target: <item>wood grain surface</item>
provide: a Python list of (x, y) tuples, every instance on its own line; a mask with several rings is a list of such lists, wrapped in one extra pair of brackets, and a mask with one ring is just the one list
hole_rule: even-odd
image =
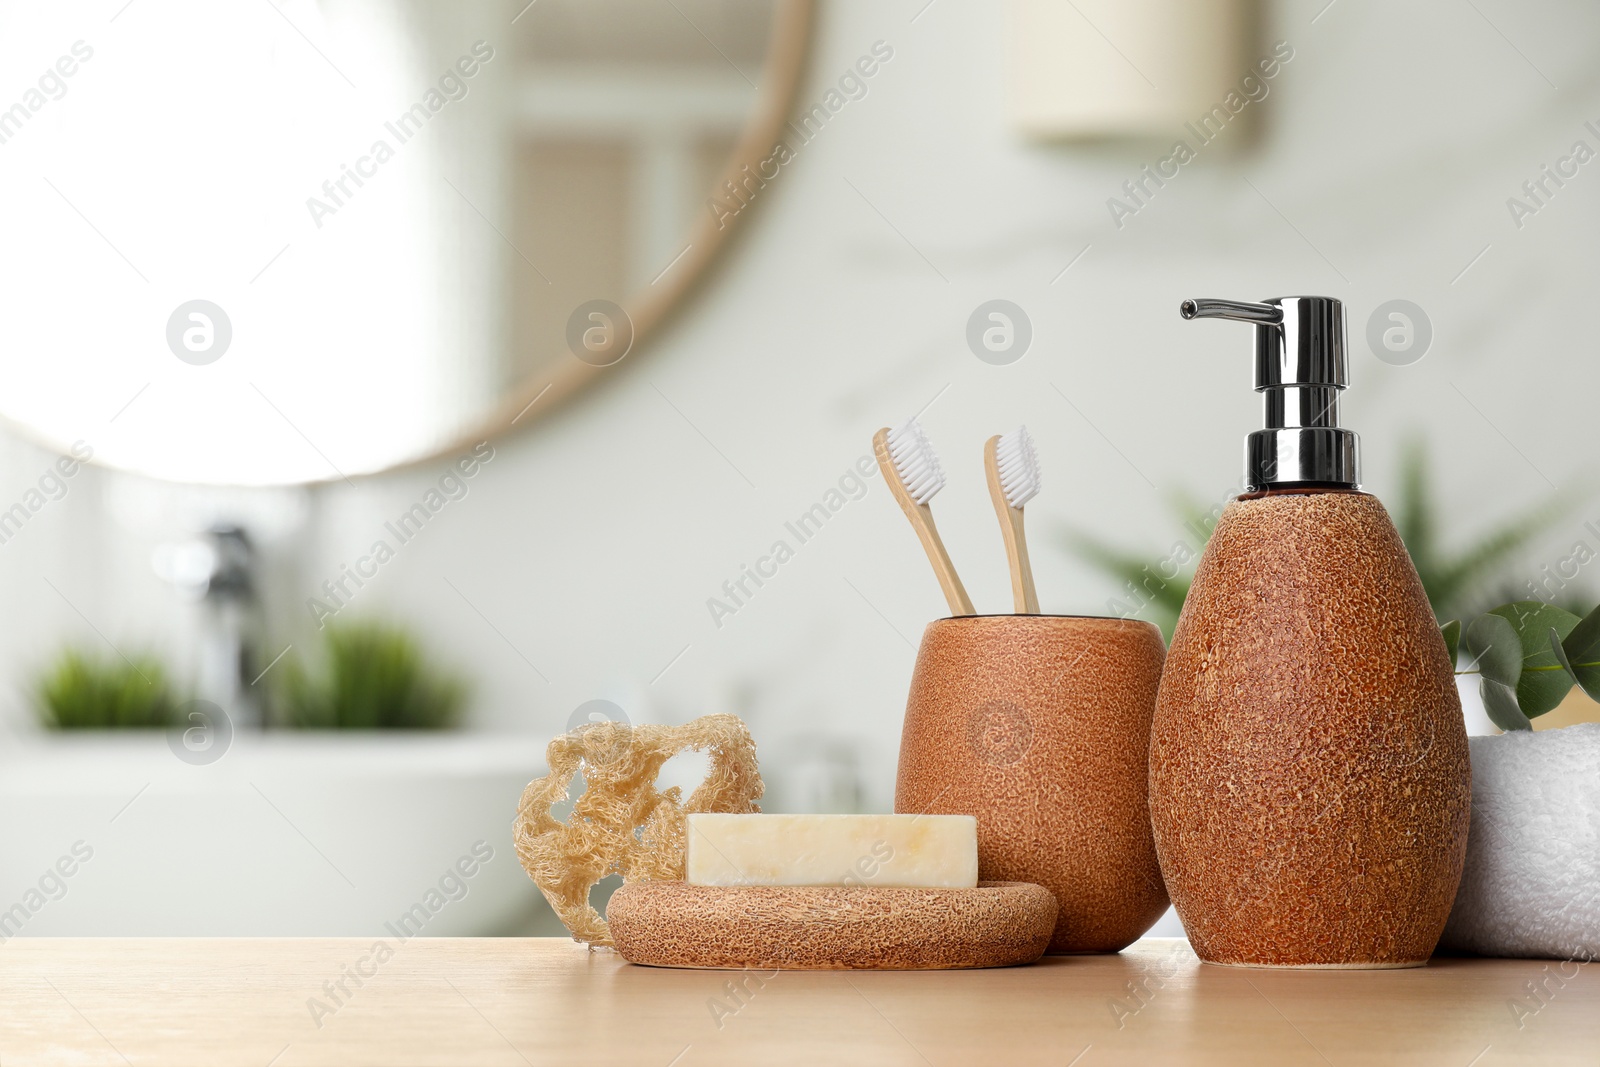
[[(0, 946), (0, 1060), (9, 1067), (44, 1064), (281, 1067), (321, 1065), (570, 1065), (869, 1064), (878, 1067), (984, 1064), (1096, 1067), (1106, 1064), (1435, 1064), (1445, 1067), (1501, 1067), (1506, 1064), (1594, 1064), (1600, 1044), (1600, 967), (1544, 961), (1439, 959), (1422, 969), (1385, 971), (1271, 971), (1200, 966), (1183, 941), (1145, 940), (1120, 955), (1053, 957), (1020, 969), (934, 972), (722, 972), (637, 967), (563, 939), (416, 939), (395, 945), (387, 962), (360, 964), (374, 945), (370, 939), (153, 940), (16, 938)], [(333, 1014), (313, 1023), (306, 1001), (356, 965), (372, 973)]]

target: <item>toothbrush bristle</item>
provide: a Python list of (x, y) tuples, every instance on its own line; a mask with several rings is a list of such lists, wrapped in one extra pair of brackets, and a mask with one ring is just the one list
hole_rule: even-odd
[(1024, 425), (1002, 436), (996, 446), (996, 458), (1001, 487), (1008, 503), (1013, 508), (1020, 509), (1039, 492), (1041, 485), (1041, 473), (1036, 449), (1032, 438)]
[(892, 429), (887, 437), (890, 459), (909, 494), (918, 505), (925, 504), (944, 486), (945, 478), (937, 457), (925, 433), (917, 421), (913, 418), (897, 429)]

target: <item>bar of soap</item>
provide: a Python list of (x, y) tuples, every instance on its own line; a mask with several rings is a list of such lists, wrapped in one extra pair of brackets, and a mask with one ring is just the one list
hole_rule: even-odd
[(862, 885), (880, 887), (971, 888), (978, 884), (976, 818), (966, 815), (814, 815), (698, 813), (687, 816), (686, 882), (709, 886), (829, 886)]

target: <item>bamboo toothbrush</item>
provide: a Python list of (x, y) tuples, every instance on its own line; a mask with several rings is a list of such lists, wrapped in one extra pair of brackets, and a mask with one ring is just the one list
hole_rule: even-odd
[(1040, 489), (1040, 468), (1033, 440), (1024, 425), (1014, 432), (989, 438), (985, 446), (985, 462), (990, 492), (1001, 526), (1009, 562), (1015, 613), (1020, 614), (1040, 614), (1025, 538), (1023, 520), (1023, 507)]
[(898, 429), (881, 428), (873, 437), (874, 452), (884, 478), (918, 535), (934, 569), (953, 616), (974, 614), (974, 607), (937, 532), (928, 502), (944, 486), (944, 475), (930, 442), (914, 417)]

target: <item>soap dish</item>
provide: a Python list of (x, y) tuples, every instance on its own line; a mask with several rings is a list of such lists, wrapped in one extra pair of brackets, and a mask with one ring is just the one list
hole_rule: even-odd
[(1050, 942), (1057, 913), (1056, 899), (1042, 886), (1018, 882), (981, 882), (973, 888), (787, 887), (719, 887), (655, 880), (624, 885), (611, 896), (606, 916), (617, 951), (629, 963), (654, 966), (715, 969), (828, 970), (966, 969), (1011, 966), (1036, 962)]

